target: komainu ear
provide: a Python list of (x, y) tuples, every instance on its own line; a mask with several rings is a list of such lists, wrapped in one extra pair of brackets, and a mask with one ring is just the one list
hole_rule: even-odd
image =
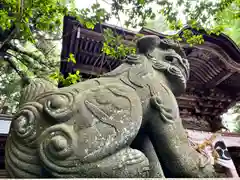
[(146, 36), (145, 36), (141, 38), (137, 41), (137, 49), (138, 53), (147, 54), (154, 50), (160, 43), (160, 41), (161, 41), (159, 37), (154, 35), (148, 35)]

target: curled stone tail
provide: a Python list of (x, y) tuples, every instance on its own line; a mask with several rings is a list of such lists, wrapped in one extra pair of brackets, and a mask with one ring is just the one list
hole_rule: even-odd
[(13, 137), (9, 137), (8, 141), (6, 142), (5, 151), (5, 159), (6, 169), (8, 173), (11, 177), (15, 177), (22, 178), (24, 177), (29, 178), (35, 178), (40, 176), (40, 167), (36, 149), (28, 148), (30, 147), (20, 145)]

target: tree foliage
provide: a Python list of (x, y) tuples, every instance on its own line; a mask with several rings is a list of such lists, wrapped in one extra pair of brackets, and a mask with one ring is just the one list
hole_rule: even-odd
[(31, 77), (39, 77), (48, 78), (48, 75), (59, 68), (60, 53), (57, 47), (59, 43), (57, 41), (61, 36), (61, 27), (63, 15), (60, 11), (62, 7), (58, 7), (57, 4), (52, 4), (47, 1), (34, 1), (34, 2), (25, 0), (18, 1), (10, 0), (0, 1), (0, 17), (1, 21), (0, 28), (0, 63), (1, 67), (0, 72), (1, 75), (0, 80), (1, 85), (0, 92), (1, 104), (7, 106), (9, 105), (14, 110), (17, 105), (21, 85), (28, 82)]
[(136, 52), (136, 48), (135, 50), (134, 42), (133, 44), (129, 44), (127, 45), (123, 43), (123, 37), (120, 35), (114, 34), (112, 30), (110, 29), (106, 29), (104, 32), (103, 37), (104, 35), (104, 41), (105, 39), (102, 50), (106, 55), (113, 57), (117, 59), (120, 59), (126, 57), (126, 55), (131, 54), (135, 54)]
[(218, 13), (216, 17), (216, 24), (223, 27), (223, 32), (230, 36), (237, 44), (239, 47), (240, 43), (240, 20), (239, 18), (240, 14), (239, 3), (236, 3), (236, 2), (232, 4), (227, 8), (223, 10), (224, 11)]

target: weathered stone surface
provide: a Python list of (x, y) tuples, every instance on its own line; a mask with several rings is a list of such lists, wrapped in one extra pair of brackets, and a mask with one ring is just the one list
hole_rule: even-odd
[(57, 89), (45, 81), (41, 81), (42, 87), (36, 88), (36, 83), (30, 84), (23, 92), (21, 108), (13, 119), (6, 147), (6, 168), (11, 177), (20, 177), (24, 178), (35, 177), (165, 177), (215, 177), (213, 166), (206, 163), (204, 157), (196, 151), (189, 147), (186, 135), (179, 114), (178, 106), (175, 97), (184, 92), (189, 74), (189, 65), (182, 50), (174, 43), (162, 40), (155, 36), (145, 36), (137, 42), (138, 54), (129, 56), (121, 66), (100, 78), (88, 80), (65, 88)]
[(39, 127), (39, 124), (42, 123), (41, 118), (41, 113), (42, 105), (33, 101), (38, 95), (47, 91), (53, 90), (58, 88), (48, 82), (42, 79), (34, 79), (30, 85), (23, 89), (21, 98), (20, 103), (20, 108), (14, 117), (12, 121), (8, 138), (6, 142), (5, 149), (5, 165), (9, 175), (12, 177), (25, 177), (29, 178), (40, 177), (40, 173), (41, 169), (39, 157), (37, 147), (37, 139), (40, 133), (39, 128), (42, 132), (43, 129)]

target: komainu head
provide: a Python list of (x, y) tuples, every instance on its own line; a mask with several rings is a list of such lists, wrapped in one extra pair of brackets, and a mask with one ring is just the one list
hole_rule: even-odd
[(180, 95), (186, 88), (186, 83), (189, 77), (190, 67), (184, 51), (183, 50), (180, 46), (180, 45), (168, 39), (161, 39), (158, 37), (153, 35), (149, 35), (142, 38), (138, 40), (137, 45), (137, 47), (138, 53), (143, 54), (150, 60), (152, 61), (152, 65), (154, 69), (160, 72), (164, 72), (168, 79), (170, 83), (171, 87), (172, 90), (175, 95)]

